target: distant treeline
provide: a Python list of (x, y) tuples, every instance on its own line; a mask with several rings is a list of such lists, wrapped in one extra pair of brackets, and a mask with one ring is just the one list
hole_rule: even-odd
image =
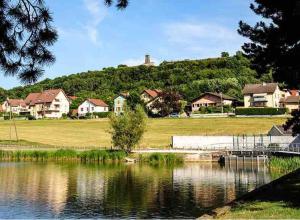
[(228, 95), (241, 99), (242, 97), (241, 90), (246, 83), (255, 83), (263, 81), (267, 82), (273, 80), (269, 73), (258, 78), (256, 71), (250, 69), (250, 61), (243, 56), (241, 52), (237, 52), (235, 56), (230, 56), (226, 53), (222, 53), (222, 57), (197, 60), (189, 60), (169, 62), (164, 61), (158, 66), (154, 66), (148, 67), (143, 65), (132, 67), (128, 67), (125, 65), (120, 65), (116, 68), (113, 67), (105, 68), (99, 71), (91, 71), (59, 77), (52, 80), (46, 79), (40, 82), (30, 86), (18, 87), (8, 90), (0, 89), (0, 101), (4, 101), (7, 96), (11, 98), (25, 98), (31, 92), (39, 92), (43, 90), (54, 88), (61, 88), (69, 95), (74, 95), (83, 98), (100, 98), (107, 102), (112, 107), (114, 97), (119, 93), (127, 91), (133, 94), (138, 94), (145, 89), (163, 89), (167, 87), (171, 87), (179, 91), (186, 101), (190, 101), (197, 97), (204, 92), (212, 92), (219, 90)]

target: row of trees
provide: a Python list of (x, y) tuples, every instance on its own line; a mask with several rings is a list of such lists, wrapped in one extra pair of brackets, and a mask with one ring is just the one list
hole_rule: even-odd
[[(11, 98), (25, 98), (31, 92), (38, 92), (42, 90), (53, 88), (61, 88), (69, 95), (76, 95), (82, 99), (89, 98), (101, 98), (111, 106), (113, 105), (113, 100), (116, 95), (121, 92), (128, 91), (135, 100), (144, 89), (158, 89), (171, 88), (179, 92), (185, 100), (190, 101), (197, 97), (204, 92), (220, 90), (224, 93), (238, 98), (242, 98), (241, 91), (245, 83), (254, 83), (262, 81), (257, 76), (256, 71), (250, 69), (250, 60), (246, 58), (239, 52), (233, 56), (224, 56), (219, 58), (215, 58), (199, 60), (190, 60), (171, 62), (162, 62), (159, 66), (149, 67), (143, 66), (129, 67), (122, 65), (116, 68), (111, 67), (98, 71), (91, 71), (59, 77), (52, 80), (48, 79), (42, 81), (36, 84), (22, 87), (17, 87), (10, 90), (0, 92), (0, 100), (3, 101), (7, 96)], [(263, 74), (263, 81), (271, 81), (273, 78)]]

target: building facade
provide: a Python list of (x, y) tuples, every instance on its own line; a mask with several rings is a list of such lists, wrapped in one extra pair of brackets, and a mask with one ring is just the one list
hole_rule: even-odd
[(201, 107), (218, 106), (225, 105), (229, 105), (231, 106), (236, 99), (227, 95), (222, 94), (218, 93), (207, 92), (197, 97), (199, 98), (194, 99), (191, 103), (192, 112), (199, 111), (200, 106)]
[(244, 107), (272, 107), (276, 108), (280, 107), (280, 100), (285, 97), (285, 92), (281, 91), (277, 83), (263, 83), (259, 84), (246, 84), (242, 92), (243, 92), (244, 98)]
[(119, 115), (123, 113), (125, 109), (126, 104), (126, 100), (129, 95), (129, 94), (126, 93), (122, 93), (114, 99), (114, 113), (117, 115)]
[(32, 93), (27, 96), (25, 100), (25, 101), (28, 106), (31, 115), (38, 119), (41, 118), (61, 118), (64, 114), (68, 114), (70, 105), (68, 97), (66, 95), (63, 90), (59, 89), (53, 89), (51, 90), (46, 90), (40, 93)]
[(2, 111), (8, 113), (12, 112), (11, 113), (19, 115), (25, 115), (29, 114), (29, 111), (27, 106), (24, 100), (22, 99), (7, 99), (2, 105)]
[(86, 99), (78, 108), (78, 116), (84, 116), (88, 113), (92, 114), (94, 113), (107, 112), (109, 111), (109, 107), (103, 100), (99, 99)]

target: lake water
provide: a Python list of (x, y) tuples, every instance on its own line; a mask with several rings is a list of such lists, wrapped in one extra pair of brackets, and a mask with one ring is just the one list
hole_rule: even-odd
[(205, 163), (194, 163), (173, 167), (141, 165), (137, 164), (128, 165), (124, 164), (91, 165), (79, 164), (39, 163), (22, 162), (18, 163), (8, 162), (0, 162), (0, 218), (112, 218), (190, 218), (197, 217), (215, 207), (226, 203), (263, 184), (271, 181), (270, 171), (262, 165), (232, 166), (221, 167), (217, 164)]

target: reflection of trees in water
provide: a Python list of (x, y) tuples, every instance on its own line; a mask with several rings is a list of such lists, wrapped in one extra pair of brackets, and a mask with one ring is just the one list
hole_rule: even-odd
[(115, 217), (163, 218), (170, 217), (196, 217), (211, 207), (222, 204), (249, 190), (270, 180), (269, 175), (266, 168), (233, 166), (221, 168), (216, 164), (207, 163), (203, 164), (196, 163), (178, 167), (172, 167), (140, 165), (108, 164), (104, 165), (62, 164), (33, 164), (23, 166), (13, 166), (0, 170), (0, 200), (19, 197), (33, 204), (32, 212), (42, 212), (41, 216), (50, 217), (66, 217), (70, 218)]

